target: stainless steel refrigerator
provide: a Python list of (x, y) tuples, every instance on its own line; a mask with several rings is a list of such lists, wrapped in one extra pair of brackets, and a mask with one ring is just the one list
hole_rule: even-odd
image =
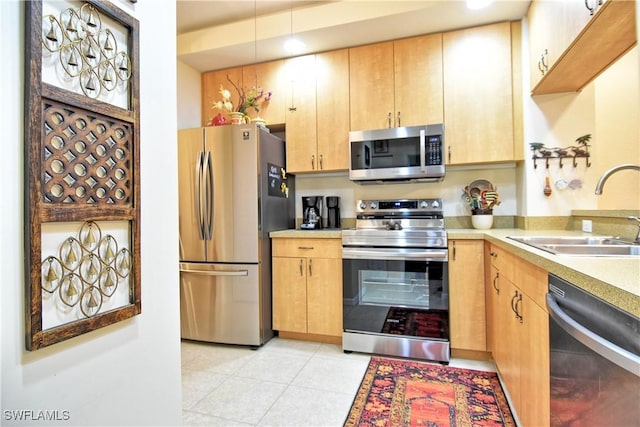
[(285, 174), (285, 146), (282, 140), (256, 125), (246, 124), (180, 130), (178, 136), (179, 186), (181, 338), (201, 341), (256, 346), (262, 345), (273, 336), (271, 306), (271, 247), (268, 232), (295, 227), (293, 177)]

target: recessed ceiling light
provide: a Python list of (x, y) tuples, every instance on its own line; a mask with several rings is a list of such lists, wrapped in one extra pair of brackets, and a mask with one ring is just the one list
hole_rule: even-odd
[(466, 0), (467, 7), (470, 9), (481, 9), (487, 7), (494, 0)]
[(299, 54), (303, 52), (306, 46), (303, 42), (295, 38), (291, 37), (285, 41), (284, 46), (285, 51), (290, 54), (295, 55)]

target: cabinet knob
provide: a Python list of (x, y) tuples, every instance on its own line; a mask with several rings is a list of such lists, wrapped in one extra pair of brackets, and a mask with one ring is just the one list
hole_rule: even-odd
[(322, 170), (323, 168), (323, 156), (321, 153), (319, 156), (319, 169)]
[(391, 128), (392, 126), (392, 114), (390, 111), (388, 114), (388, 127)]
[(315, 170), (315, 155), (312, 154), (311, 157), (311, 166), (312, 170)]
[(401, 125), (401, 114), (399, 110), (397, 113), (397, 126), (400, 127)]

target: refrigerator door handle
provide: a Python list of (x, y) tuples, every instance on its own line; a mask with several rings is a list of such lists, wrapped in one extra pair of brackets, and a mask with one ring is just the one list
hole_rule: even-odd
[(198, 156), (196, 167), (196, 178), (195, 182), (196, 186), (196, 213), (200, 239), (205, 240), (205, 236), (203, 216), (202, 196), (203, 196), (203, 160), (204, 153), (201, 151)]
[(204, 166), (205, 176), (205, 219), (206, 223), (204, 224), (205, 230), (205, 235), (207, 240), (211, 240), (213, 236), (214, 210), (213, 204), (214, 202), (214, 187), (213, 172), (211, 156), (211, 152), (207, 152), (206, 154)]
[(180, 272), (193, 273), (201, 274), (211, 276), (248, 276), (248, 270), (211, 270), (183, 267), (181, 265)]

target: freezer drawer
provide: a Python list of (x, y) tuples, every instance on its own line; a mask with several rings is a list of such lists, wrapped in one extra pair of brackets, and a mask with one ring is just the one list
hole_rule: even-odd
[(181, 333), (182, 338), (201, 341), (232, 344), (259, 346), (271, 337), (271, 325), (263, 325), (261, 312), (263, 295), (259, 272), (260, 268), (259, 264), (224, 264), (180, 263)]

